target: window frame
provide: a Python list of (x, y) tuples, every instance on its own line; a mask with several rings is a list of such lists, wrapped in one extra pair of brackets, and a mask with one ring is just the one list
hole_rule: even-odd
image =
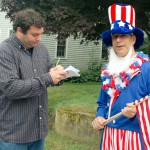
[(68, 38), (65, 39), (65, 55), (64, 53), (65, 56), (64, 57), (58, 56), (57, 57), (58, 47), (58, 41), (59, 41), (56, 36), (56, 47), (55, 54), (55, 58), (66, 59), (67, 59), (68, 45)]

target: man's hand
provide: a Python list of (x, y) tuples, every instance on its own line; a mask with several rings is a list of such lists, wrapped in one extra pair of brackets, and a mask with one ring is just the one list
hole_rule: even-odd
[(124, 116), (128, 117), (129, 118), (133, 118), (136, 114), (136, 107), (133, 107), (133, 103), (128, 103), (124, 109), (122, 111)]
[(57, 66), (53, 68), (51, 68), (49, 73), (54, 83), (54, 84), (58, 84), (61, 80), (65, 79), (67, 74), (67, 70), (66, 72), (63, 67), (60, 65)]
[(97, 130), (103, 129), (104, 128), (104, 124), (105, 120), (103, 117), (97, 117), (97, 119), (96, 117), (92, 123), (93, 128)]

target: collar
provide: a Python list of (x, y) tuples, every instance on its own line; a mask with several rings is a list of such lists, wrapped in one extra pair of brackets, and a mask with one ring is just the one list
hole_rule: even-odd
[(23, 47), (23, 45), (21, 41), (20, 41), (16, 35), (13, 35), (11, 38), (11, 39), (15, 44), (16, 47), (20, 49), (19, 50), (29, 51), (30, 49), (34, 49), (32, 48), (28, 48), (28, 49)]
[(113, 76), (109, 74), (107, 67), (107, 65), (102, 68), (102, 72), (101, 77), (103, 83), (102, 88), (113, 100), (112, 104), (114, 103), (117, 98), (120, 94), (122, 90), (126, 88), (130, 83), (130, 80), (140, 72), (140, 68), (143, 63), (147, 61), (149, 61), (149, 59), (148, 55), (147, 55), (142, 52), (138, 52), (129, 66), (127, 70), (123, 71), (117, 76)]

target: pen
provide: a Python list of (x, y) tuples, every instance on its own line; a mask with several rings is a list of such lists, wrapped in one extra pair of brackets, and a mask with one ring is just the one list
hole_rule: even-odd
[(56, 66), (59, 64), (60, 58), (59, 58), (56, 64)]

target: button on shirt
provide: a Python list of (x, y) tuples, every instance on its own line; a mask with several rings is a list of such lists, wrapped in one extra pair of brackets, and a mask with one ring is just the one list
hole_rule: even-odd
[(35, 47), (31, 53), (25, 49), (23, 49), (20, 42), (16, 36), (14, 36), (9, 38), (0, 44), (0, 141), (20, 143), (26, 143), (45, 138), (48, 132), (48, 109), (47, 86), (53, 86), (53, 82), (48, 72), (52, 66), (47, 49), (41, 42)]

